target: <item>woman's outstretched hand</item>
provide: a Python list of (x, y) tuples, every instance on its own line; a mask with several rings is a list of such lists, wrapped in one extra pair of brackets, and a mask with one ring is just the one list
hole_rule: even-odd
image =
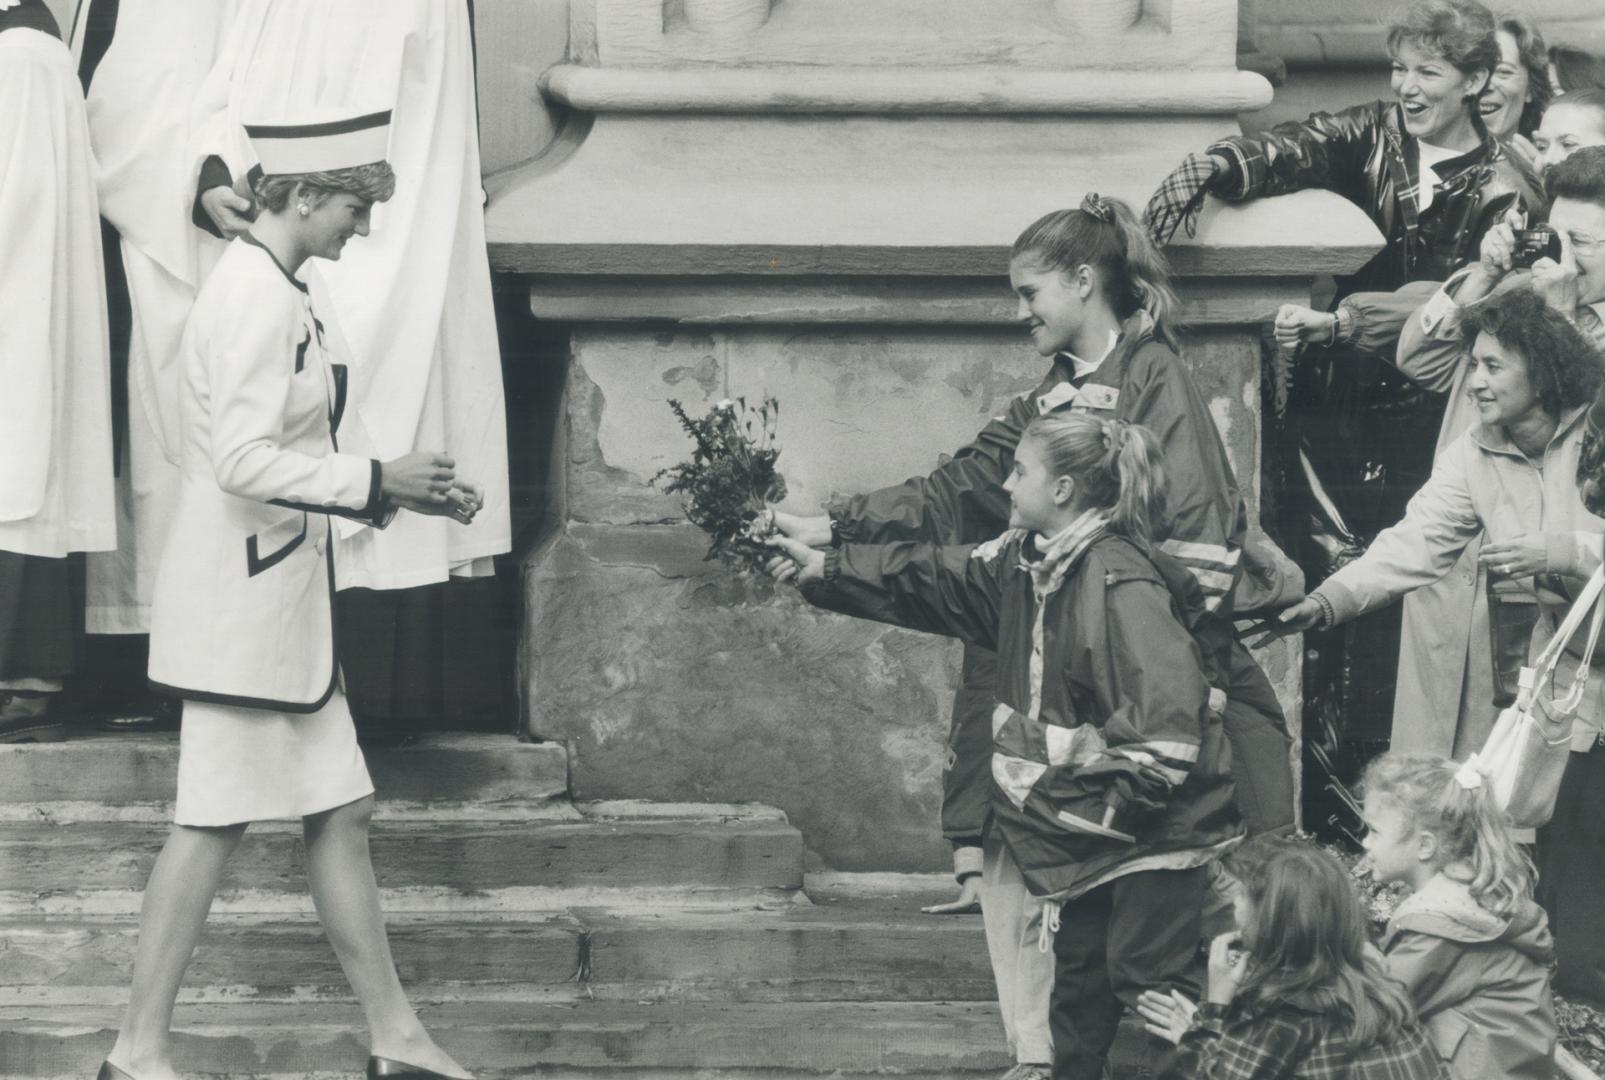
[(806, 517), (790, 514), (772, 508), (767, 511), (773, 529), (783, 536), (797, 541), (809, 547), (827, 547), (832, 541), (831, 519), (825, 515)]
[(1137, 1010), (1143, 1019), (1146, 1032), (1176, 1045), (1191, 1026), (1198, 1006), (1177, 990), (1166, 992), (1147, 990), (1139, 995)]
[(1259, 648), (1277, 638), (1321, 628), (1325, 619), (1325, 609), (1314, 597), (1307, 596), (1295, 604), (1287, 607), (1262, 621), (1245, 628), (1239, 637), (1247, 639), (1255, 635), (1261, 635), (1245, 642), (1249, 648)]
[(779, 582), (792, 582), (798, 585), (823, 578), (825, 557), (824, 553), (787, 536), (778, 536), (770, 539), (769, 544), (780, 552), (766, 563), (765, 570)]
[(1278, 345), (1284, 349), (1292, 349), (1301, 344), (1327, 344), (1332, 340), (1337, 318), (1335, 314), (1317, 311), (1311, 308), (1292, 304), (1284, 304), (1279, 308), (1274, 321), (1273, 333)]

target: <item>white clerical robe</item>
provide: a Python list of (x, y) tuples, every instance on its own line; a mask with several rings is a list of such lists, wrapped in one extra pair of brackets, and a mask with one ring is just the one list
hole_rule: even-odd
[(386, 460), (414, 450), (445, 450), (454, 457), (458, 474), (483, 486), (486, 501), (470, 527), (440, 516), (404, 515), (383, 532), (342, 520), (338, 567), (340, 587), (404, 588), (446, 580), (449, 574), (488, 574), (491, 556), (511, 549), (504, 400), (485, 243), (470, 25), (465, 0), (244, 0), (224, 52), (197, 101), (202, 121), (188, 165), (194, 178), (208, 155), (222, 156), (236, 177), (257, 163), (242, 132), (246, 120), (289, 116), (311, 104), (394, 109), (389, 159), (398, 178), (395, 196), (373, 208), (371, 236), (349, 244), (338, 262), (311, 259), (303, 272), (335, 353), (351, 370), (351, 399), (340, 436), (342, 450)]
[(115, 545), (107, 322), (94, 168), (80, 87), (71, 55), (59, 39), (25, 27), (0, 33), (0, 216), (0, 551), (59, 558), (71, 552), (107, 550)]
[[(197, 291), (226, 245), (191, 222), (195, 180), (188, 170), (193, 100), (216, 59), (237, 6), (236, 0), (119, 0), (114, 36), (90, 83), (87, 102), (91, 139), (97, 161), (101, 212), (119, 234), (132, 318), (129, 346), (127, 447), (117, 485), (119, 548), (88, 559), (86, 628), (92, 633), (147, 633), (154, 578), (173, 513), (177, 490), (179, 343)], [(98, 0), (83, 0), (74, 23), (73, 51), (81, 57), (87, 28)]]

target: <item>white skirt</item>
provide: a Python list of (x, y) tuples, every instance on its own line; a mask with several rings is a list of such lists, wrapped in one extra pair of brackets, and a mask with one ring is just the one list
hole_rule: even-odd
[(190, 701), (183, 702), (175, 820), (176, 825), (214, 827), (266, 820), (296, 819), (351, 803), (374, 792), (343, 691), (337, 688), (328, 703), (316, 713), (302, 714)]

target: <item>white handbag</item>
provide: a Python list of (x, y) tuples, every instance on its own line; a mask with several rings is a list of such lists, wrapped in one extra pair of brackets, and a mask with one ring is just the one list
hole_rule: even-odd
[[(1517, 700), (1501, 712), (1482, 749), (1465, 764), (1481, 773), (1491, 786), (1494, 797), (1517, 828), (1536, 828), (1547, 823), (1553, 813), (1561, 781), (1569, 759), (1576, 712), (1582, 701), (1590, 676), (1592, 661), (1605, 619), (1605, 604), (1599, 601), (1605, 586), (1605, 565), (1593, 574), (1554, 635), (1532, 665), (1521, 668)], [(1585, 649), (1568, 691), (1555, 697), (1552, 685), (1557, 664), (1566, 647), (1588, 614), (1593, 613)]]

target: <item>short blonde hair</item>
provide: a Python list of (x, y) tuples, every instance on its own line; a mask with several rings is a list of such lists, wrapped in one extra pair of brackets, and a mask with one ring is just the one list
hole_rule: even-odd
[(286, 209), (290, 195), (298, 184), (311, 204), (316, 207), (335, 194), (349, 194), (371, 202), (384, 202), (393, 196), (396, 184), (395, 175), (387, 160), (338, 170), (298, 174), (274, 174), (257, 177), (252, 186), (258, 208), (277, 213)]

